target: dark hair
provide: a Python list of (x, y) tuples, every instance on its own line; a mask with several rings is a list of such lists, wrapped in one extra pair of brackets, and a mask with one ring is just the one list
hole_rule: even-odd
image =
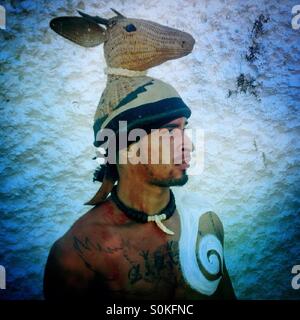
[(119, 179), (119, 176), (116, 164), (109, 164), (109, 163), (107, 164), (98, 166), (94, 172), (93, 177), (93, 182), (97, 181), (102, 182), (103, 182), (104, 176), (106, 174), (110, 176), (111, 178), (115, 180), (115, 181)]
[[(98, 181), (102, 183), (105, 175), (109, 175), (111, 177), (115, 180), (117, 180), (119, 179), (119, 175), (118, 173), (116, 164), (111, 164), (108, 162), (104, 163), (106, 164), (102, 164), (97, 167), (94, 172), (93, 177), (93, 182)], [(108, 148), (106, 148), (104, 156), (107, 157), (108, 155)], [(117, 152), (116, 155), (116, 160), (118, 161), (119, 156), (119, 152)], [(95, 160), (96, 158), (97, 157), (92, 158)]]
[[(117, 166), (118, 165), (114, 164), (107, 163), (103, 165), (99, 165), (94, 172), (93, 177), (93, 182), (97, 181), (102, 182), (103, 182), (104, 176), (106, 174), (116, 181), (117, 180), (119, 180), (119, 176), (117, 168)], [(139, 135), (136, 140), (137, 141), (129, 141), (127, 135), (127, 147), (128, 147), (132, 144), (140, 140), (140, 139)], [(119, 150), (119, 142), (117, 138), (116, 145), (116, 149)], [(119, 152), (117, 152), (116, 155), (116, 159), (118, 162), (119, 158)], [(151, 129), (147, 129), (149, 130), (145, 130), (148, 135), (151, 131)], [(105, 156), (108, 156), (108, 151), (106, 148), (106, 151)]]

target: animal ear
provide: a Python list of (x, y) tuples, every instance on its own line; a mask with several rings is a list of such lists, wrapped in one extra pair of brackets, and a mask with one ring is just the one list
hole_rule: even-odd
[(61, 17), (55, 18), (51, 20), (50, 25), (51, 29), (60, 35), (69, 40), (84, 47), (94, 47), (103, 43), (106, 39), (106, 30), (94, 22), (80, 17)]

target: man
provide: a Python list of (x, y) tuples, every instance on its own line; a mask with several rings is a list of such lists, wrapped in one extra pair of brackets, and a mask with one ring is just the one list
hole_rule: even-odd
[[(199, 279), (200, 287), (189, 283), (189, 273), (184, 266), (192, 261), (181, 261), (179, 245), (180, 239), (184, 237), (179, 214), (176, 208), (175, 199), (170, 187), (184, 185), (188, 179), (187, 171), (192, 150), (191, 143), (185, 135), (184, 130), (191, 111), (184, 103), (174, 88), (156, 79), (152, 79), (127, 96), (119, 103), (118, 108), (94, 124), (96, 141), (100, 146), (99, 133), (108, 128), (120, 136), (121, 132), (116, 125), (121, 121), (127, 121), (129, 130), (140, 128), (148, 132), (138, 141), (130, 144), (128, 148), (118, 148), (117, 178), (110, 179), (108, 170), (104, 172), (103, 183), (98, 194), (88, 203), (96, 205), (76, 222), (67, 233), (54, 244), (49, 255), (45, 271), (44, 290), (46, 299), (162, 299), (233, 299), (235, 295), (225, 265), (222, 252), (217, 252), (219, 266), (217, 274), (209, 272), (201, 261), (203, 253), (186, 246), (181, 251), (192, 251), (197, 258), (201, 275)], [(222, 224), (216, 214), (210, 212), (200, 216), (197, 243), (208, 238), (210, 246), (214, 240), (222, 251), (224, 240), (224, 236)], [(158, 163), (154, 163), (134, 160), (149, 160), (152, 155), (158, 155)], [(165, 152), (164, 143), (167, 139), (170, 143), (170, 148)], [(166, 163), (162, 160), (168, 152), (170, 162)], [(212, 248), (206, 255), (208, 257), (216, 251)], [(170, 139), (169, 131), (174, 133)], [(120, 158), (128, 160), (125, 164)], [(158, 135), (158, 140), (152, 139)]]

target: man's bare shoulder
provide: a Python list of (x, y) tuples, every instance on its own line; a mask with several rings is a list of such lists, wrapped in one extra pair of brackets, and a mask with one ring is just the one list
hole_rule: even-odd
[(117, 227), (127, 222), (129, 220), (117, 210), (110, 197), (106, 201), (94, 207), (78, 219), (69, 230), (72, 233), (78, 233), (95, 228), (110, 228)]
[(120, 221), (116, 221), (114, 210), (112, 204), (108, 199), (100, 205), (94, 207), (79, 218), (63, 236), (55, 242), (51, 249), (49, 257), (59, 262), (63, 266), (68, 268), (71, 267), (75, 267), (79, 268), (83, 266), (81, 262), (80, 255), (77, 253), (81, 251), (80, 245), (84, 249), (91, 249), (88, 247), (96, 242), (103, 245), (108, 241), (112, 241), (112, 239), (118, 235), (114, 231)]
[(59, 295), (74, 296), (76, 291), (81, 292), (90, 287), (90, 283), (94, 282), (96, 277), (101, 277), (98, 271), (101, 270), (101, 265), (105, 266), (105, 257), (101, 248), (106, 247), (108, 242), (111, 243), (116, 236), (113, 231), (115, 223), (111, 218), (113, 214), (110, 202), (107, 201), (102, 204), (93, 208), (76, 221), (68, 231), (59, 239), (54, 243), (50, 251), (45, 269), (44, 282), (44, 292), (46, 298), (50, 298), (54, 295)]

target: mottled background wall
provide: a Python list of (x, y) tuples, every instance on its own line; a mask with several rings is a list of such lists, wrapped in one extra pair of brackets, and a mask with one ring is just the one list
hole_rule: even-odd
[(202, 175), (192, 177), (185, 187), (176, 189), (177, 201), (183, 201), (185, 194), (192, 191), (198, 196), (199, 207), (203, 198), (220, 215), (226, 230), (226, 257), (229, 271), (238, 297), (242, 299), (257, 299), (300, 298), (300, 292), (291, 288), (291, 266), (300, 263), (299, 173), (300, 77), (300, 31), (291, 28), (291, 8), (300, 1), (211, 0), (147, 1), (142, 0), (88, 1), (69, 0), (61, 1), (12, 1), (0, 1), (7, 10), (7, 30), (0, 30), (0, 66), (1, 150), (0, 169), (1, 173), (0, 262), (7, 269), (7, 290), (0, 290), (0, 298), (19, 299), (42, 299), (42, 284), (43, 270), (50, 246), (59, 237), (88, 209), (83, 204), (98, 188), (98, 184), (92, 182), (92, 174), (95, 167), (92, 129), (94, 113), (106, 80), (103, 70), (105, 65), (102, 48), (84, 49), (56, 35), (47, 27), (51, 18), (61, 15), (75, 15), (78, 8), (92, 14), (109, 17), (113, 15), (109, 8), (113, 7), (128, 16), (148, 19), (190, 32), (196, 40), (194, 51), (188, 56), (176, 61), (170, 61), (150, 71), (151, 75), (173, 84), (193, 110), (191, 125), (203, 128), (205, 133), (205, 166)]

